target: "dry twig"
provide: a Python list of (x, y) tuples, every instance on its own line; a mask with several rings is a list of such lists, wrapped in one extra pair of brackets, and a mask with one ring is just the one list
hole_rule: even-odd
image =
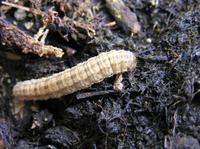
[(62, 57), (64, 53), (63, 53), (62, 49), (49, 45), (45, 45), (38, 41), (15, 26), (6, 21), (1, 18), (0, 19), (0, 32), (1, 42), (7, 46), (12, 47), (16, 47), (22, 49), (22, 52), (27, 53), (32, 53), (40, 56), (40, 57), (44, 56), (47, 57), (51, 55), (54, 56), (58, 57)]
[(136, 33), (140, 32), (141, 28), (141, 27), (137, 19), (136, 14), (131, 11), (123, 2), (122, 0), (106, 0), (106, 3), (107, 7), (110, 11), (110, 12), (114, 17), (117, 22), (122, 28), (126, 33), (136, 34)]

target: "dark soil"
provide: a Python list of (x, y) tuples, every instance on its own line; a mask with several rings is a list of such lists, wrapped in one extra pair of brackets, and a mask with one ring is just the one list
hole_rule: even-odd
[[(49, 26), (50, 31), (46, 39), (46, 43), (65, 49), (65, 56), (61, 59), (52, 57), (48, 58), (43, 58), (30, 54), (22, 54), (20, 49), (10, 48), (2, 44), (0, 48), (0, 122), (0, 142), (2, 139), (6, 148), (28, 149), (83, 148), (101, 149), (99, 148), (126, 148), (130, 149), (139, 148), (190, 148), (195, 149), (199, 148), (200, 134), (200, 56), (200, 2), (197, 0), (179, 0), (175, 1), (167, 0), (160, 0), (156, 3), (143, 0), (123, 0), (128, 7), (136, 13), (141, 26), (141, 33), (131, 36), (123, 31), (119, 25), (109, 27), (105, 25), (114, 20), (105, 4), (105, 1), (95, 0), (91, 1), (81, 0), (56, 0), (52, 3), (42, 0), (37, 2), (24, 0), (21, 4), (29, 7), (33, 7), (44, 11), (52, 6), (58, 12), (58, 16), (62, 19), (66, 16), (79, 22), (90, 23), (94, 25), (96, 33), (95, 37), (88, 37), (87, 33), (79, 28), (77, 30), (80, 34), (75, 33), (71, 30), (67, 32), (61, 28), (56, 27), (53, 23)], [(12, 88), (17, 81), (47, 76), (73, 66), (91, 57), (96, 55), (100, 52), (113, 50), (111, 49), (122, 49), (132, 51), (137, 54), (138, 62), (135, 72), (123, 74), (124, 92), (114, 92), (113, 87), (114, 77), (106, 79), (102, 82), (91, 87), (63, 97), (46, 101), (26, 102), (23, 108), (24, 114), (19, 119), (19, 113), (14, 113), (15, 100), (12, 96)], [(0, 13), (6, 20), (16, 24), (21, 29), (30, 35), (36, 34), (41, 24), (41, 17), (32, 15), (26, 12), (26, 17), (22, 20), (17, 20), (15, 16), (17, 8), (5, 9), (8, 6), (2, 6), (5, 10)], [(27, 30), (23, 25), (27, 22), (33, 22), (33, 27)], [(78, 16), (79, 12), (85, 12), (85, 16)], [(70, 49), (76, 51), (76, 54), (70, 53)], [(94, 17), (90, 18), (92, 12)], [(88, 10), (92, 10), (90, 14)]]

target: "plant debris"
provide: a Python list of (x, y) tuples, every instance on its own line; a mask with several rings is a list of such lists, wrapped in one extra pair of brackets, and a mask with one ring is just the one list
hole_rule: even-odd
[(112, 15), (113, 15), (117, 22), (127, 34), (135, 34), (140, 32), (141, 28), (141, 27), (137, 19), (136, 14), (131, 11), (124, 3), (122, 0), (106, 0), (106, 4)]
[(40, 42), (36, 40), (29, 35), (19, 29), (13, 25), (12, 25), (1, 18), (0, 21), (0, 37), (3, 45), (5, 45), (9, 47), (10, 48), (18, 48), (22, 49), (22, 52), (27, 53), (31, 53), (41, 56), (39, 57), (45, 56), (43, 57), (47, 57), (51, 55), (57, 57), (62, 57), (64, 53), (63, 53), (62, 49), (52, 46), (48, 45), (44, 45)]

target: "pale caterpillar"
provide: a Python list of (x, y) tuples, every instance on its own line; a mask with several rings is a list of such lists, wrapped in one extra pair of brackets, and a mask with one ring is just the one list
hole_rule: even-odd
[(119, 74), (124, 72), (133, 70), (136, 66), (136, 58), (133, 52), (121, 50), (118, 51), (114, 50), (109, 51), (101, 53), (97, 56), (91, 58), (86, 61), (75, 66), (71, 68), (58, 73), (56, 73), (50, 76), (38, 79), (34, 79), (21, 82), (19, 82), (14, 86), (13, 90), (13, 94), (17, 99), (22, 100), (37, 100), (42, 99), (57, 98), (77, 91), (83, 89), (90, 87), (91, 85), (99, 82), (106, 78), (111, 76), (115, 74)]

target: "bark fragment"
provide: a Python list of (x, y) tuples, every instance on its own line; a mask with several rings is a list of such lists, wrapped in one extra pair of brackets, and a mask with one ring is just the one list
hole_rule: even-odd
[(116, 21), (122, 28), (125, 32), (125, 33), (130, 34), (136, 34), (140, 32), (141, 28), (141, 27), (137, 19), (137, 18), (136, 14), (129, 9), (123, 2), (122, 0), (106, 0), (106, 5), (110, 12), (114, 17)]
[(44, 56), (45, 57), (52, 56), (59, 57), (59, 58), (63, 56), (64, 53), (63, 53), (62, 49), (49, 45), (45, 45), (38, 41), (15, 26), (6, 21), (1, 18), (0, 19), (0, 36), (1, 42), (7, 46), (13, 48), (11, 47), (17, 48), (15, 47), (22, 49), (22, 52), (27, 53), (32, 53), (40, 56), (40, 57)]

